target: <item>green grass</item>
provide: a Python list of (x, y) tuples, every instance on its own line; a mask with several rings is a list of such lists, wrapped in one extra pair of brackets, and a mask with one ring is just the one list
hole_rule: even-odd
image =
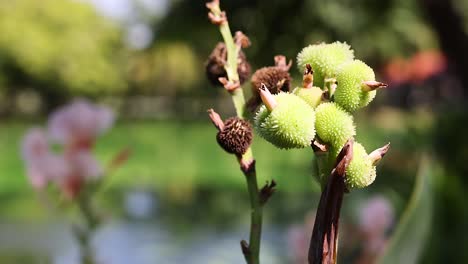
[[(160, 190), (186, 191), (195, 189), (199, 187), (214, 187), (244, 190), (245, 184), (243, 176), (239, 169), (235, 157), (226, 153), (220, 149), (215, 140), (216, 131), (209, 122), (197, 122), (167, 121), (165, 122), (123, 122), (119, 124), (99, 139), (95, 150), (100, 161), (104, 164), (112, 159), (113, 155), (123, 148), (130, 147), (132, 154), (126, 164), (119, 168), (111, 175), (107, 175), (109, 179), (107, 186), (116, 188), (138, 186), (143, 186)], [(284, 190), (309, 190), (317, 187), (312, 178), (312, 164), (313, 152), (309, 149), (287, 151), (279, 150), (257, 137), (254, 142), (254, 153), (257, 159), (257, 169), (259, 176), (259, 183), (263, 183), (268, 180), (275, 179)], [(21, 122), (8, 122), (0, 125), (0, 172), (0, 195), (28, 191), (30, 188), (26, 178), (23, 162), (20, 157), (20, 142), (23, 135), (33, 124)]]
[[(168, 191), (177, 195), (183, 195), (199, 188), (216, 188), (245, 191), (245, 181), (235, 157), (224, 152), (217, 144), (215, 139), (216, 129), (207, 121), (194, 122), (174, 121), (154, 121), (134, 122), (120, 122), (106, 134), (99, 138), (95, 150), (99, 160), (104, 164), (110, 161), (115, 153), (128, 146), (132, 153), (129, 160), (109, 177), (106, 187), (121, 189), (136, 187), (143, 187), (160, 191)], [(318, 186), (312, 176), (314, 172), (313, 161), (314, 155), (312, 149), (290, 150), (279, 150), (256, 135), (252, 149), (257, 160), (257, 169), (260, 185), (273, 178), (277, 183), (280, 191), (295, 192), (318, 190)], [(30, 187), (26, 178), (23, 162), (20, 157), (20, 140), (25, 133), (34, 123), (14, 121), (4, 122), (0, 125), (0, 197), (20, 193), (30, 192)], [(414, 125), (416, 118), (394, 118), (390, 124), (399, 125), (394, 128), (382, 126), (382, 120), (390, 120), (393, 114), (385, 114), (377, 120), (363, 116), (364, 120), (356, 120), (356, 124), (366, 124), (358, 126), (357, 140), (364, 144), (369, 151), (391, 140), (393, 154), (386, 158), (388, 164), (400, 156), (408, 147), (419, 148), (421, 144), (416, 143), (415, 136), (421, 140), (428, 140), (409, 129), (409, 124)]]
[[(99, 200), (114, 209), (121, 197), (122, 191), (135, 188), (153, 190), (160, 195), (162, 200), (175, 204), (187, 205), (192, 203), (197, 196), (212, 192), (218, 194), (215, 199), (221, 199), (223, 193), (228, 193), (240, 198), (245, 196), (246, 186), (244, 177), (234, 156), (226, 153), (217, 145), (215, 138), (216, 130), (207, 119), (199, 122), (169, 121), (120, 121), (107, 133), (98, 139), (95, 151), (100, 162), (106, 165), (121, 149), (129, 147), (132, 152), (130, 159), (107, 178), (103, 190), (99, 196)], [(378, 176), (375, 182), (363, 192), (393, 189), (405, 193), (410, 193), (417, 155), (428, 141), (427, 134), (428, 126), (417, 125), (423, 120), (419, 115), (396, 112), (384, 111), (377, 115), (358, 116), (356, 121), (358, 134), (356, 138), (369, 151), (392, 141), (392, 149), (378, 169)], [(35, 125), (41, 125), (46, 122), (4, 121), (0, 125), (0, 215), (21, 219), (37, 219), (48, 215), (38, 201), (43, 199), (33, 192), (25, 174), (24, 164), (20, 157), (20, 142), (26, 131)], [(290, 150), (279, 150), (256, 135), (254, 139), (253, 151), (257, 161), (257, 169), (260, 187), (268, 180), (274, 179), (278, 184), (277, 191), (283, 194), (277, 197), (300, 197), (311, 192), (319, 192), (319, 187), (313, 178), (314, 168), (314, 155), (312, 149)], [(52, 203), (64, 203), (60, 200)]]

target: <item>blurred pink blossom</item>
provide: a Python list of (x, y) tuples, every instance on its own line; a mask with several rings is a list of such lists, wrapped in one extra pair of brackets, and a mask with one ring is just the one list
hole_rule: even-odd
[(98, 162), (90, 152), (86, 151), (80, 151), (70, 156), (70, 160), (69, 161), (74, 172), (74, 173), (79, 175), (83, 178), (88, 179), (95, 179), (102, 175), (103, 170)]
[(38, 157), (48, 154), (50, 151), (45, 132), (39, 128), (32, 128), (24, 137), (22, 141), (21, 149), (22, 157), (26, 162), (33, 160)]
[[(110, 109), (92, 104), (87, 101), (81, 99), (73, 102), (69, 105), (63, 107), (52, 113), (48, 123), (48, 134), (43, 130), (39, 128), (34, 128), (29, 131), (23, 139), (21, 150), (23, 159), (25, 160), (27, 173), (31, 183), (35, 188), (40, 189), (45, 187), (50, 182), (57, 184), (68, 198), (74, 198), (80, 191), (86, 182), (98, 179), (103, 173), (103, 169), (90, 151), (97, 137), (110, 127), (114, 121), (114, 114)], [(53, 140), (63, 146), (62, 153), (56, 153), (51, 150), (48, 140), (48, 136)]]
[(49, 181), (53, 181), (58, 179), (64, 175), (68, 174), (70, 170), (68, 165), (64, 158), (51, 152), (44, 131), (38, 128), (32, 128), (26, 135), (23, 140), (22, 149), (22, 156), (25, 161), (27, 170), (27, 174), (33, 187), (40, 189), (45, 187)]
[(298, 264), (302, 264), (307, 263), (308, 255), (308, 250), (313, 229), (315, 221), (316, 211), (312, 211), (307, 213), (304, 219), (304, 223), (300, 225), (294, 225), (289, 228), (287, 233), (288, 249), (291, 259), (291, 263)]
[(51, 137), (51, 139), (58, 143), (76, 148), (83, 148), (88, 149), (94, 144), (96, 137), (105, 132), (113, 124), (115, 117), (111, 109), (107, 108), (107, 107), (95, 105), (83, 99), (77, 99), (70, 104), (60, 108), (51, 114), (48, 124), (48, 131)]
[(368, 233), (374, 234), (383, 235), (386, 231), (393, 223), (394, 213), (393, 209), (389, 201), (385, 197), (381, 196), (375, 196), (368, 200), (365, 205), (361, 208), (360, 213), (360, 227), (363, 232)]
[[(366, 259), (371, 260), (380, 253), (381, 253), (385, 246), (387, 241), (386, 233), (392, 225), (394, 220), (394, 211), (390, 202), (384, 196), (375, 196), (367, 201), (361, 209), (360, 212), (360, 220), (359, 227), (364, 236), (364, 253), (361, 257), (362, 260)], [(370, 263), (366, 261), (362, 261), (359, 263)]]

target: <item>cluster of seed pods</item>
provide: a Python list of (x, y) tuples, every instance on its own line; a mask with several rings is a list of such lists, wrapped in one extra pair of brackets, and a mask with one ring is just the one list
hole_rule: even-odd
[[(354, 53), (350, 46), (345, 43), (336, 42), (329, 44), (322, 43), (306, 47), (298, 54), (297, 61), (299, 69), (304, 71), (302, 87), (297, 87), (290, 93), (281, 91), (275, 94), (265, 87), (259, 89), (260, 96), (263, 104), (256, 113), (254, 119), (254, 127), (260, 136), (277, 147), (285, 149), (310, 147), (313, 141), (326, 146), (330, 164), (332, 164), (341, 149), (348, 140), (354, 138), (356, 131), (352, 114), (357, 110), (366, 106), (374, 99), (378, 88), (387, 87), (382, 83), (376, 81), (374, 71), (363, 62), (354, 58)], [(349, 190), (368, 186), (375, 180), (376, 174), (375, 164), (381, 159), (388, 149), (387, 145), (369, 154), (361, 144), (355, 141), (353, 151), (353, 158), (346, 171), (346, 185)]]
[[(252, 95), (245, 107), (252, 116), (252, 122), (256, 132), (263, 138), (275, 146), (282, 149), (302, 148), (309, 147), (315, 143), (325, 147), (328, 154), (329, 165), (333, 164), (340, 150), (349, 139), (354, 139), (356, 131), (352, 114), (358, 110), (368, 105), (375, 97), (378, 88), (386, 87), (386, 84), (376, 81), (373, 69), (360, 60), (354, 58), (354, 52), (347, 43), (335, 42), (329, 44), (323, 43), (306, 46), (297, 56), (297, 64), (299, 69), (304, 72), (302, 85), (291, 90), (291, 78), (289, 72), (291, 62), (287, 63), (285, 56), (275, 56), (275, 66), (264, 67), (256, 71), (251, 77)], [(368, 186), (375, 180), (376, 174), (375, 165), (385, 154), (389, 148), (388, 144), (368, 154), (363, 145), (354, 141), (353, 158), (346, 171), (346, 185), (349, 190)], [(250, 145), (252, 140), (252, 132), (248, 122), (238, 119), (229, 119), (224, 123), (219, 117), (216, 125), (219, 131), (217, 138), (218, 142), (227, 152), (242, 155)], [(217, 47), (207, 63), (207, 74), (216, 75), (211, 73), (214, 55)], [(245, 61), (245, 56), (241, 53), (238, 61)]]

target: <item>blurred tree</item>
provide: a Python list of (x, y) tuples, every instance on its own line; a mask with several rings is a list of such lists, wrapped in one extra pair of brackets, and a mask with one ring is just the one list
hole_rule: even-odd
[(136, 52), (131, 58), (129, 64), (129, 79), (131, 83), (135, 85), (134, 92), (154, 95), (173, 96), (189, 93), (192, 95), (199, 93), (190, 89), (195, 87), (205, 75), (194, 69), (201, 69), (200, 65), (203, 63), (196, 55), (192, 48), (184, 42), (171, 42), (167, 43), (160, 41), (157, 45), (141, 52)]
[[(248, 57), (256, 67), (273, 64), (273, 56), (277, 54), (283, 54), (290, 58), (294, 59), (299, 51), (306, 45), (321, 41), (330, 42), (338, 40), (347, 42), (356, 49), (357, 56), (375, 65), (381, 63), (394, 56), (409, 55), (418, 50), (437, 47), (437, 42), (432, 30), (422, 17), (417, 1), (396, 0), (384, 1), (361, 0), (357, 1), (344, 0), (326, 1), (305, 1), (301, 0), (289, 1), (271, 0), (243, 1), (224, 0), (220, 3), (224, 10), (229, 10), (228, 17), (233, 31), (241, 30), (251, 38), (252, 46), (245, 50)], [(198, 1), (181, 0), (175, 3), (168, 16), (157, 26), (160, 36), (169, 39), (189, 42), (191, 46), (201, 53), (208, 55), (210, 51), (220, 39), (216, 32), (216, 28), (208, 24), (206, 8)], [(180, 34), (182, 28), (184, 33)]]
[[(468, 44), (468, 31), (465, 22), (467, 21), (463, 16), (463, 11), (462, 7), (457, 6), (451, 1), (419, 0), (421, 6), (424, 11), (427, 19), (432, 25), (438, 37), (442, 49), (449, 59), (451, 73), (455, 75), (461, 82), (466, 92), (468, 89), (468, 76), (466, 73), (466, 69), (468, 69), (468, 52), (467, 48)], [(465, 92), (464, 96), (467, 97), (468, 93)], [(466, 104), (464, 104), (465, 110), (466, 108)]]
[[(444, 106), (440, 112), (434, 133), (434, 147), (440, 159), (444, 162), (445, 168), (448, 172), (439, 184), (437, 214), (443, 216), (438, 218), (436, 228), (433, 232), (443, 237), (431, 243), (424, 263), (447, 263), (466, 262), (468, 258), (468, 252), (466, 248), (468, 241), (468, 212), (466, 208), (466, 191), (468, 187), (468, 180), (466, 176), (468, 172), (468, 140), (466, 136), (468, 132), (468, 107), (466, 103), (468, 96), (468, 77), (467, 73), (468, 65), (468, 48), (467, 8), (466, 1), (462, 6), (463, 1), (455, 1), (419, 0), (421, 7), (424, 11), (427, 19), (432, 25), (437, 34), (441, 47), (448, 59), (449, 72), (462, 86), (464, 92), (460, 95), (462, 99), (459, 104), (449, 104)], [(444, 254), (436, 254), (437, 250)]]
[(48, 102), (52, 106), (71, 93), (75, 94), (92, 95), (126, 90), (126, 81), (123, 72), (124, 47), (121, 40), (121, 33), (117, 27), (96, 14), (92, 6), (80, 1), (60, 0), (45, 0), (39, 1), (18, 0), (14, 1), (0, 1), (0, 72), (8, 94), (14, 94), (17, 90), (28, 86), (38, 90)]

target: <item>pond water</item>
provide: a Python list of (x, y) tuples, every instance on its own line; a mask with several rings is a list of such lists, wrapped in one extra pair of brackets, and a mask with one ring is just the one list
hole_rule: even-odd
[[(96, 232), (92, 242), (95, 253), (100, 263), (123, 264), (133, 263), (137, 264), (158, 263), (243, 263), (243, 257), (240, 250), (239, 239), (247, 237), (247, 233), (238, 228), (227, 230), (210, 230), (206, 227), (194, 227), (190, 235), (178, 235), (167, 231), (167, 227), (163, 223), (120, 220), (115, 220), (104, 225)], [(6, 251), (33, 256), (31, 263), (79, 264), (79, 248), (70, 231), (70, 226), (62, 222), (44, 224), (29, 225), (14, 223), (4, 223), (0, 225), (0, 252)], [(285, 231), (280, 228), (270, 226), (265, 228), (264, 232), (261, 257), (264, 263), (287, 263), (286, 256)]]
[[(237, 263), (244, 263), (239, 243), (242, 238), (248, 240), (249, 217), (248, 202), (241, 199), (234, 200), (231, 196), (217, 199), (227, 199), (232, 201), (232, 208), (209, 209), (199, 205), (208, 203), (199, 199), (193, 203), (177, 209), (159, 200), (152, 193), (131, 191), (125, 194), (121, 203), (124, 213), (119, 217), (109, 217), (93, 235), (92, 246), (97, 260), (102, 264), (191, 263)], [(79, 246), (72, 233), (72, 227), (68, 219), (51, 219), (40, 222), (0, 222), (0, 263), (43, 264), (49, 263), (58, 264), (80, 264)], [(279, 212), (273, 213), (268, 211), (263, 228), (261, 252), (262, 263), (289, 263), (289, 254), (288, 235), (291, 225), (272, 222), (271, 215), (284, 213)], [(198, 215), (185, 208), (192, 208), (198, 204), (194, 210)], [(223, 215), (224, 211), (236, 211), (232, 214)], [(205, 214), (207, 221), (199, 221)], [(214, 198), (209, 195), (204, 198), (210, 200)]]

